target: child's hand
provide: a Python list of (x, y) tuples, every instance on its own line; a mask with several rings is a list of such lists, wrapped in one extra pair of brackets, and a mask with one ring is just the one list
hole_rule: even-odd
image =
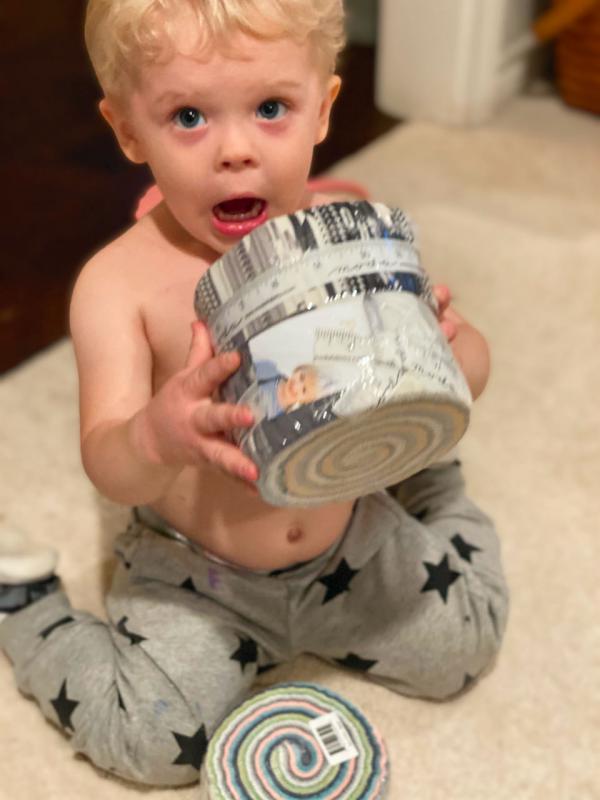
[(451, 294), (449, 288), (444, 285), (436, 285), (432, 288), (438, 304), (438, 320), (441, 329), (449, 342), (452, 342), (457, 333), (457, 326), (455, 321), (448, 312), (451, 300)]
[(466, 321), (455, 309), (450, 306), (451, 294), (447, 286), (443, 285), (436, 285), (432, 288), (438, 303), (438, 322), (450, 345), (454, 356), (465, 376), (474, 401), (481, 394), (488, 380), (490, 369), (489, 351), (486, 340), (480, 332)]
[(208, 462), (237, 477), (251, 481), (257, 480), (258, 472), (253, 462), (243, 454), (239, 448), (227, 440), (224, 434), (235, 428), (250, 427), (255, 423), (251, 410), (246, 407), (214, 401), (213, 396), (221, 384), (237, 370), (240, 364), (240, 355), (233, 351), (214, 356), (207, 329), (202, 322), (194, 322), (192, 326), (192, 342), (184, 369), (172, 376), (161, 388), (142, 412), (143, 447), (153, 462), (168, 465), (195, 465)]

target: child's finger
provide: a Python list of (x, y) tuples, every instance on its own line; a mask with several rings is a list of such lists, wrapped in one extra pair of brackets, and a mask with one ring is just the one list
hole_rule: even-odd
[(447, 308), (450, 303), (451, 299), (451, 293), (448, 287), (442, 284), (438, 284), (433, 287), (433, 291), (439, 306), (441, 312)]
[(229, 443), (225, 440), (219, 437), (205, 439), (201, 447), (202, 454), (208, 461), (224, 470), (228, 473), (244, 480), (252, 482), (258, 480), (258, 470), (255, 464), (240, 451), (238, 447)]
[(440, 328), (450, 343), (456, 336), (457, 332), (457, 327), (455, 323), (451, 320), (446, 318), (440, 322)]
[(210, 397), (226, 379), (238, 369), (240, 362), (240, 357), (237, 352), (232, 351), (218, 355), (192, 371), (187, 375), (185, 380), (186, 388), (192, 395), (198, 398)]
[(243, 428), (252, 426), (255, 420), (252, 412), (247, 406), (239, 406), (234, 404), (218, 403), (212, 403), (201, 407), (196, 412), (194, 416), (194, 420), (201, 433), (209, 435), (221, 432), (227, 432), (235, 428)]

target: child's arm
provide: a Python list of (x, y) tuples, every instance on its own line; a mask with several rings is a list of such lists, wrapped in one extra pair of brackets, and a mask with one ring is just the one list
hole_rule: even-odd
[(483, 335), (450, 306), (451, 295), (449, 289), (445, 286), (441, 285), (433, 288), (439, 305), (439, 321), (442, 329), (448, 339), (454, 355), (465, 376), (474, 401), (480, 396), (488, 381), (490, 370), (490, 358), (488, 345)]
[(246, 427), (253, 423), (251, 412), (243, 407), (211, 401), (214, 391), (239, 365), (238, 354), (224, 354), (213, 358), (206, 327), (194, 322), (192, 343), (186, 364), (153, 395), (152, 390), (153, 360), (135, 290), (127, 281), (114, 258), (100, 254), (84, 268), (75, 286), (71, 306), (71, 328), (79, 372), (82, 461), (88, 475), (99, 491), (115, 502), (130, 505), (149, 503), (161, 497), (186, 466), (211, 463), (234, 475), (252, 480), (257, 477), (255, 465), (222, 435), (235, 427)]

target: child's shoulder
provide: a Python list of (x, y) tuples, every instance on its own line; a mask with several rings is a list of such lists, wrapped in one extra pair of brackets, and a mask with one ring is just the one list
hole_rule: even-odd
[(328, 193), (316, 191), (308, 194), (308, 202), (306, 203), (306, 207), (311, 207), (325, 205), (336, 201), (340, 199), (339, 197), (331, 193)]
[(164, 259), (166, 244), (159, 241), (160, 237), (146, 220), (140, 220), (132, 225), (102, 247), (83, 265), (75, 283), (75, 294), (85, 288), (94, 292), (126, 292), (128, 288), (137, 292), (143, 283), (152, 282), (153, 264), (159, 261), (158, 253), (162, 253)]
[(151, 243), (151, 239), (141, 223), (137, 222), (99, 249), (83, 266), (75, 280), (71, 297), (70, 314), (72, 327), (76, 320), (81, 320), (85, 323), (92, 316), (104, 314), (111, 318), (117, 313), (128, 318), (138, 313), (139, 297), (152, 281), (152, 264), (154, 248)]
[(126, 263), (124, 248), (122, 240), (128, 235), (124, 233), (106, 244), (96, 251), (82, 266), (75, 280), (73, 298), (77, 297), (89, 286), (96, 290), (104, 284), (118, 278), (120, 283), (122, 279), (119, 275), (119, 264)]
[(146, 248), (142, 229), (140, 223), (136, 222), (96, 251), (83, 266), (79, 278), (88, 278), (92, 276), (98, 280), (113, 278), (118, 276), (125, 277), (135, 269), (136, 263), (142, 256)]
[(371, 194), (367, 187), (353, 180), (331, 176), (323, 175), (309, 179), (307, 186), (307, 192), (312, 198), (312, 202), (306, 204), (315, 206), (339, 202), (372, 201)]

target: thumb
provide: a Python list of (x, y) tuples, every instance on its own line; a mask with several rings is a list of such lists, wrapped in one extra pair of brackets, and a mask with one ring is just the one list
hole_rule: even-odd
[(185, 365), (186, 368), (192, 368), (200, 366), (210, 359), (213, 355), (213, 351), (210, 339), (210, 335), (206, 325), (200, 321), (195, 321), (191, 323), (192, 336), (190, 346)]

